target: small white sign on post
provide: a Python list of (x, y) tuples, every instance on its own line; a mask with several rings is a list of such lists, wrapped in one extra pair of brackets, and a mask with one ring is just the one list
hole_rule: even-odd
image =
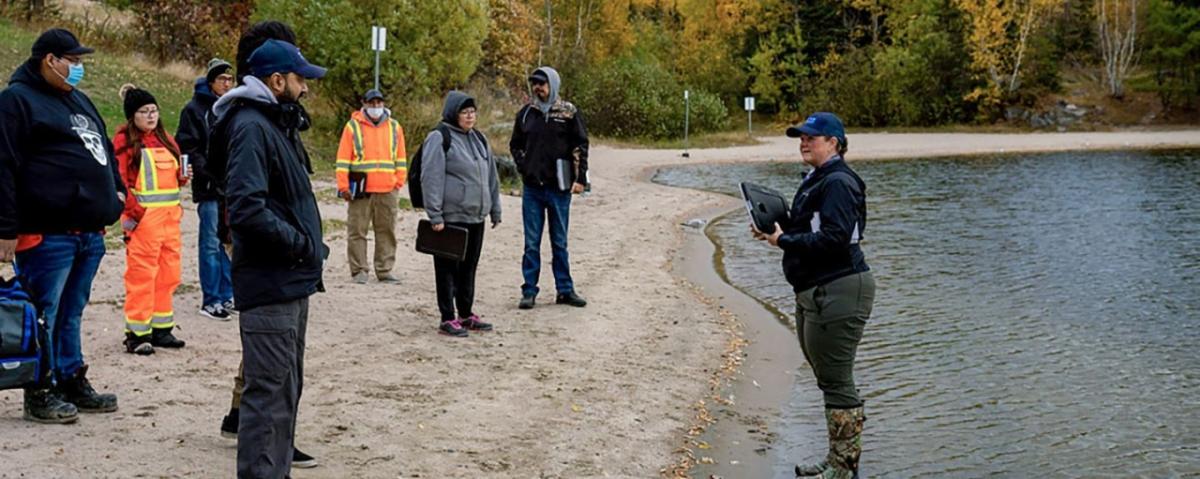
[(374, 51), (386, 51), (386, 28), (382, 27), (374, 26), (372, 28), (372, 34), (371, 49)]
[(747, 111), (755, 111), (755, 97), (744, 97), (744, 109)]

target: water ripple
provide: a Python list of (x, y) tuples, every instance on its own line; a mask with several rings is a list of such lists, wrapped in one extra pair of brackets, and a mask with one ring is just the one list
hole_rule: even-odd
[[(1079, 153), (853, 163), (868, 184), (870, 221), (864, 247), (879, 286), (874, 314), (860, 348), (856, 376), (869, 408), (862, 467), (872, 477), (1200, 477), (1200, 260), (1200, 151)], [(722, 244), (727, 278), (786, 314), (794, 312), (793, 294), (781, 275), (778, 252), (746, 237), (745, 219), (737, 213), (711, 225), (710, 233)], [(786, 461), (776, 466), (777, 477), (786, 477), (792, 461), (823, 455), (821, 399), (806, 365), (797, 365), (798, 385), (784, 410), (781, 436), (776, 446)], [(804, 168), (795, 162), (765, 165), (693, 166), (661, 171), (655, 181), (734, 194), (738, 180), (756, 181), (791, 195)]]

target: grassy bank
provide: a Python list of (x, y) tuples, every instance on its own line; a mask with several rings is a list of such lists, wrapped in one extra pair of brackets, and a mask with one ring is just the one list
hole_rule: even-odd
[[(154, 94), (159, 103), (163, 122), (168, 131), (174, 132), (178, 122), (180, 111), (192, 95), (192, 80), (184, 77), (186, 72), (169, 72), (159, 69), (138, 56), (125, 54), (111, 54), (99, 49), (95, 54), (85, 57), (85, 77), (79, 88), (96, 104), (108, 127), (110, 136), (125, 121), (122, 102), (118, 94), (121, 84), (132, 83)], [(6, 80), (30, 55), (30, 49), (38, 34), (15, 25), (9, 20), (0, 19), (0, 73)]]

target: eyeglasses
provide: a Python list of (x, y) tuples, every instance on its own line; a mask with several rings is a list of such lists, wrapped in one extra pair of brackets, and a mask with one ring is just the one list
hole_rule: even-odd
[(544, 80), (538, 79), (532, 79), (534, 80), (530, 80), (530, 84), (534, 86), (542, 86), (547, 84), (548, 83)]
[(134, 113), (141, 115), (146, 116), (154, 116), (159, 114), (159, 110), (156, 108), (145, 109), (138, 110)]
[(73, 65), (82, 65), (84, 61), (82, 57), (76, 56), (61, 56), (60, 59), (64, 60)]
[(213, 80), (218, 83), (233, 84), (234, 80), (233, 76), (225, 74), (220, 75)]
[(473, 116), (477, 114), (477, 111), (474, 109), (465, 109), (459, 112), (459, 114), (463, 116)]

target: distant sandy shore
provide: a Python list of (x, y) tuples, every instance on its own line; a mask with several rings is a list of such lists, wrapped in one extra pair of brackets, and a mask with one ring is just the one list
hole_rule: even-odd
[[(647, 170), (696, 162), (797, 161), (796, 141), (772, 137), (755, 146), (693, 151), (688, 159), (675, 150), (622, 150), (596, 146), (592, 153), (594, 195), (574, 200), (571, 222), (571, 262), (578, 291), (591, 302), (584, 310), (554, 305), (548, 243), (544, 246), (543, 289), (536, 310), (518, 311), (522, 235), (519, 197), (503, 197), (504, 224), (487, 232), (478, 280), (477, 312), (496, 325), (496, 331), (455, 340), (438, 334), (431, 258), (411, 250), (419, 212), (402, 212), (397, 230), (402, 242), (395, 271), (402, 285), (351, 284), (346, 264), (344, 227), (325, 231), (333, 253), (324, 273), (327, 292), (313, 297), (309, 327), (305, 385), (298, 430), (298, 446), (322, 461), (317, 469), (292, 471), (296, 478), (353, 477), (511, 477), (516, 478), (653, 477), (678, 460), (687, 432), (697, 424), (695, 404), (711, 396), (714, 378), (721, 377), (732, 332), (730, 313), (673, 266), (687, 233), (679, 223), (698, 214), (736, 207), (736, 200), (715, 194), (656, 185), (645, 181)], [(84, 321), (84, 349), (94, 386), (120, 396), (119, 412), (84, 416), (74, 426), (43, 426), (21, 420), (20, 391), (0, 391), (0, 477), (232, 477), (234, 470), (235, 443), (217, 434), (241, 352), (236, 322), (218, 322), (199, 316), (195, 205), (185, 200), (183, 287), (175, 305), (180, 337), (188, 347), (140, 358), (126, 353), (121, 345), (124, 251), (113, 251), (103, 262)], [(1200, 131), (1153, 132), (1009, 134), (865, 134), (850, 136), (851, 159), (917, 157), (1000, 152), (1179, 147), (1200, 147)], [(345, 205), (327, 198), (321, 208), (326, 221), (346, 219)], [(331, 178), (315, 178), (318, 191), (332, 189)], [(743, 323), (773, 320), (741, 316)]]

